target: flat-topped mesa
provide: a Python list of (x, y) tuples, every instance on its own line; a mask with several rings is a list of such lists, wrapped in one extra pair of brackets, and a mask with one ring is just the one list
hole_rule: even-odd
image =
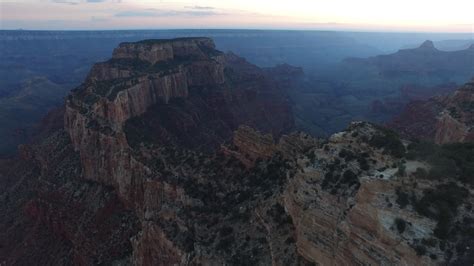
[(73, 92), (68, 101), (68, 107), (74, 108), (84, 113), (90, 111), (95, 118), (99, 117), (101, 121), (109, 123), (112, 128), (120, 128), (127, 119), (143, 114), (149, 106), (159, 102), (167, 102), (173, 98), (184, 98), (188, 96), (189, 88), (195, 86), (216, 86), (224, 83), (224, 56), (222, 52), (215, 50), (215, 46), (212, 40), (207, 38), (182, 38), (167, 40), (146, 40), (134, 43), (123, 43), (113, 52), (113, 58), (105, 62), (95, 64), (84, 84)]
[[(112, 58), (105, 62), (95, 64), (88, 76), (86, 82), (110, 81), (116, 79), (126, 80), (141, 74), (157, 73), (166, 74), (173, 72), (183, 66), (198, 62), (206, 62), (217, 63), (222, 62), (223, 53), (215, 49), (215, 45), (212, 39), (206, 38), (177, 38), (179, 39), (147, 40), (131, 43), (122, 43), (114, 50)], [(208, 84), (208, 79), (205, 76), (200, 82), (205, 79)]]
[(215, 50), (215, 45), (212, 39), (200, 37), (198, 38), (183, 38), (159, 40), (148, 40), (132, 43), (123, 43), (119, 45), (120, 46), (113, 51), (113, 59), (137, 59), (146, 61), (152, 64), (162, 61), (187, 58), (200, 59), (208, 57), (208, 53)]
[[(214, 49), (214, 44), (211, 39), (203, 38), (187, 38), (168, 40), (147, 40), (134, 43), (123, 43), (114, 52), (113, 58), (105, 62), (95, 64), (85, 82), (78, 88), (72, 91), (66, 102), (65, 123), (65, 128), (69, 135), (76, 151), (80, 151), (82, 165), (84, 166), (84, 178), (94, 180), (118, 187), (122, 196), (129, 199), (131, 176), (143, 176), (145, 169), (130, 156), (128, 144), (122, 129), (127, 120), (142, 115), (153, 105), (161, 103), (167, 104), (172, 99), (187, 99), (191, 88), (202, 87), (213, 88), (223, 86), (225, 81), (224, 74), (224, 57), (222, 53)], [(107, 148), (107, 152), (97, 149), (97, 145)]]

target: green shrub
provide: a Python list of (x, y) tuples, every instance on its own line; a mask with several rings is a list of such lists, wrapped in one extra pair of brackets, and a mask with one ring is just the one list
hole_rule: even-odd
[(219, 233), (221, 237), (225, 237), (233, 233), (233, 228), (228, 226), (224, 226), (224, 227), (220, 229)]
[(438, 222), (434, 232), (435, 236), (441, 239), (447, 239), (451, 228), (451, 223), (457, 212), (458, 207), (468, 195), (468, 190), (462, 187), (457, 186), (454, 182), (437, 186), (436, 189), (426, 189), (423, 196), (415, 205), (415, 210), (420, 214), (433, 219)]
[(434, 238), (430, 238), (428, 239), (422, 239), (422, 241), (423, 245), (431, 247), (435, 247), (437, 245), (438, 241)]
[(368, 163), (367, 159), (366, 159), (363, 157), (359, 157), (358, 160), (359, 165), (362, 170), (367, 171), (370, 169), (369, 163)]
[(348, 184), (351, 184), (358, 181), (357, 175), (350, 170), (346, 170), (343, 174), (343, 178), (341, 182)]
[(311, 163), (314, 163), (316, 159), (316, 155), (315, 155), (314, 151), (310, 151), (307, 155)]
[(396, 173), (397, 176), (402, 177), (406, 175), (406, 166), (404, 164), (400, 164)]
[(402, 219), (400, 218), (396, 218), (394, 221), (396, 227), (399, 233), (402, 234), (405, 230), (406, 226), (406, 222)]
[(383, 148), (385, 152), (395, 157), (400, 158), (404, 156), (406, 151), (404, 146), (399, 137), (395, 132), (384, 128), (379, 127), (380, 133), (373, 136), (369, 141), (368, 144), (377, 148)]
[(427, 175), (428, 178), (436, 179), (455, 178), (467, 184), (474, 185), (474, 178), (472, 174), (474, 171), (474, 143), (458, 143), (441, 145), (441, 146), (428, 142), (419, 142), (417, 143), (413, 143), (408, 146), (408, 150), (407, 158), (422, 160), (428, 162), (432, 167)]
[(457, 166), (454, 160), (445, 157), (437, 156), (433, 156), (430, 160), (431, 168), (428, 174), (428, 178), (435, 179), (439, 179), (456, 176), (458, 171), (457, 170)]
[(232, 245), (235, 241), (235, 239), (233, 235), (230, 235), (230, 236), (223, 238), (221, 238), (216, 247), (218, 250), (222, 250), (228, 252), (229, 252)]
[(415, 250), (418, 256), (422, 256), (426, 254), (426, 249), (425, 247), (421, 245), (418, 245), (414, 247)]
[(422, 179), (427, 177), (428, 173), (427, 172), (424, 168), (418, 167), (415, 172), (414, 174), (416, 178), (422, 178)]
[(346, 162), (348, 162), (354, 160), (356, 158), (355, 154), (351, 151), (346, 149), (342, 149), (339, 153), (339, 157), (344, 158)]
[(410, 203), (409, 196), (406, 192), (401, 191), (401, 190), (399, 187), (396, 191), (397, 197), (396, 202), (402, 209), (404, 208)]

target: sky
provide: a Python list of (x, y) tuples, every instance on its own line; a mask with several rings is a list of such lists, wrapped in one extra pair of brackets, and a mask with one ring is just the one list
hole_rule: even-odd
[(97, 30), (120, 29), (290, 29), (313, 30), (393, 31), (426, 32), (455, 32), (474, 33), (473, 0), (327, 0), (206, 0), (200, 1), (182, 0), (16, 0), (0, 0), (0, 29), (61, 30)]

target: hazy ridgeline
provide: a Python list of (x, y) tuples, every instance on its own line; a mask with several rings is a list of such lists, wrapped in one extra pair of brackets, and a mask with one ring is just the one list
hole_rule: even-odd
[[(472, 41), (468, 34), (369, 33), (306, 31), (214, 30), (168, 30), (158, 31), (0, 31), (0, 155), (14, 152), (18, 144), (27, 141), (31, 136), (35, 124), (52, 108), (61, 105), (68, 92), (83, 81), (93, 63), (104, 60), (109, 57), (111, 52), (119, 43), (156, 38), (171, 38), (189, 36), (204, 36), (213, 38), (219, 50), (232, 52), (259, 66), (268, 67), (286, 63), (303, 68), (305, 75), (295, 77), (288, 85), (288, 92), (294, 106), (298, 127), (304, 128), (317, 135), (326, 135), (345, 127), (348, 122), (356, 118), (378, 121), (384, 121), (400, 110), (409, 99), (400, 98), (400, 88), (408, 84), (418, 88), (423, 88), (430, 93), (433, 86), (446, 85), (455, 87), (452, 83), (460, 84), (474, 74), (468, 69), (460, 73), (450, 70), (443, 74), (443, 79), (415, 75), (401, 71), (389, 76), (383, 75), (368, 62), (355, 66), (343, 59), (350, 57), (358, 57), (363, 58), (395, 52), (399, 49), (418, 47), (425, 39), (433, 40), (438, 48), (446, 51), (466, 49)], [(382, 105), (381, 110), (374, 113), (373, 104), (377, 99)], [(387, 99), (392, 103), (389, 107), (383, 106)]]

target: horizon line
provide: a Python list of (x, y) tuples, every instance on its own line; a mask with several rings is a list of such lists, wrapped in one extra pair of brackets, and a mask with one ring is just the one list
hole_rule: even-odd
[(417, 31), (385, 30), (387, 31), (379, 30), (372, 30), (350, 29), (301, 29), (269, 28), (270, 29), (262, 28), (155, 28), (157, 29), (149, 28), (123, 29), (118, 28), (116, 29), (30, 29), (19, 28), (15, 29), (0, 29), (0, 31), (19, 31), (42, 32), (83, 32), (124, 31), (202, 31), (206, 30), (213, 31), (225, 30), (246, 31), (284, 31), (307, 32), (339, 32), (362, 33), (401, 33), (410, 34), (408, 33), (417, 34), (470, 34), (474, 39), (474, 32), (453, 32), (445, 31), (447, 32), (437, 31)]

